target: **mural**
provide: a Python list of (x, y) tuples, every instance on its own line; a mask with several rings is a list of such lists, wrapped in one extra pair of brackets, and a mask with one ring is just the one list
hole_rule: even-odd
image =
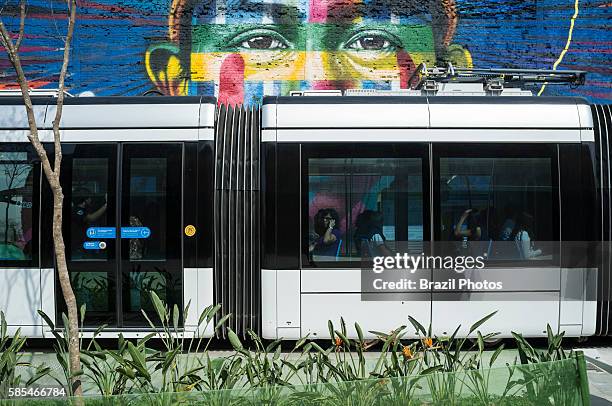
[[(215, 95), (225, 104), (256, 103), (264, 94), (277, 95), (300, 89), (399, 89), (407, 87), (407, 79), (418, 64), (424, 62), (428, 65), (449, 61), (458, 66), (490, 67), (579, 69), (588, 71), (586, 86), (573, 89), (566, 86), (548, 86), (543, 94), (583, 95), (593, 102), (610, 102), (612, 37), (610, 23), (612, 4), (603, 0), (516, 0), (512, 1), (456, 0), (100, 0), (79, 2), (79, 13), (68, 83), (71, 93), (90, 95), (139, 95), (153, 89), (169, 95)], [(27, 9), (26, 34), (21, 51), (33, 87), (55, 87), (61, 59), (61, 39), (65, 31), (65, 1), (29, 0)], [(18, 24), (17, 1), (12, 0), (0, 9), (4, 23), (15, 29)], [(0, 55), (0, 89), (14, 84), (14, 73), (5, 55)]]

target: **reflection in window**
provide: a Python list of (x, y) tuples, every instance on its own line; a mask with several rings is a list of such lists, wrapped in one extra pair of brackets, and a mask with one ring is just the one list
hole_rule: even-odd
[(440, 176), (441, 240), (446, 241), (455, 241), (454, 248), (457, 253), (486, 256), (492, 259), (551, 259), (551, 252), (543, 243), (553, 240), (553, 191), (550, 158), (440, 158)]
[(308, 160), (308, 216), (309, 222), (308, 249), (310, 262), (349, 261), (359, 261), (363, 254), (373, 255), (372, 251), (365, 254), (361, 249), (375, 249), (383, 253), (388, 250), (388, 243), (394, 241), (414, 241), (420, 246), (419, 242), (423, 240), (423, 222), (422, 163), (420, 158), (317, 158)]
[(16, 261), (32, 259), (33, 229), (33, 203), (34, 169), (32, 164), (28, 163), (26, 152), (2, 152), (0, 156), (0, 260)]
[(129, 272), (129, 280), (124, 281), (129, 290), (129, 294), (126, 298), (126, 303), (123, 304), (127, 312), (134, 312), (138, 314), (143, 310), (149, 314), (155, 314), (155, 308), (151, 299), (151, 292), (155, 292), (161, 300), (167, 303), (169, 299), (168, 294), (172, 289), (176, 289), (176, 281), (172, 278), (172, 274), (164, 271), (146, 272)]
[(152, 231), (149, 238), (129, 239), (129, 257), (131, 261), (150, 260), (166, 260), (167, 184), (168, 163), (166, 158), (131, 158), (129, 178), (130, 183), (129, 206), (129, 227), (147, 227)]
[(88, 312), (109, 312), (111, 309), (109, 305), (109, 280), (107, 272), (71, 272), (70, 278), (73, 289), (77, 296), (79, 307), (84, 303)]
[(107, 260), (107, 251), (99, 249), (85, 249), (83, 243), (89, 240), (86, 233), (88, 227), (97, 227), (108, 226), (107, 221), (108, 175), (108, 158), (73, 158), (72, 163), (71, 216), (70, 257), (72, 261)]

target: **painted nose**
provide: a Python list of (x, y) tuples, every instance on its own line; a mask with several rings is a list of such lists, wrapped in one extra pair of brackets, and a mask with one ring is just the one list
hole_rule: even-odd
[(344, 77), (342, 67), (337, 55), (329, 51), (308, 51), (306, 59), (305, 72), (306, 70), (306, 79), (313, 90), (330, 90), (335, 89), (342, 90), (352, 87), (353, 81), (349, 78)]
[(233, 106), (241, 105), (244, 100), (244, 76), (245, 64), (241, 54), (230, 54), (222, 63), (220, 77), (218, 103)]

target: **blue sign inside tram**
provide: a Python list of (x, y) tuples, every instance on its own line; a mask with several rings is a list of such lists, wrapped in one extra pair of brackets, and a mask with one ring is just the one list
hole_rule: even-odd
[(86, 234), (88, 238), (109, 239), (116, 238), (116, 231), (115, 227), (90, 227), (86, 230)]
[(91, 250), (104, 249), (106, 248), (106, 243), (102, 241), (85, 241), (83, 244), (83, 248), (87, 250)]
[(151, 234), (150, 228), (146, 227), (121, 227), (121, 238), (130, 239), (149, 238)]

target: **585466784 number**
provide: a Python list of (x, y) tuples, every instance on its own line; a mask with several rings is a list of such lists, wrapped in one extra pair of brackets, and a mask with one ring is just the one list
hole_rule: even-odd
[(33, 387), (12, 387), (8, 389), (8, 394), (9, 398), (40, 398), (63, 397), (67, 397), (66, 389), (60, 386), (37, 387), (31, 386)]

